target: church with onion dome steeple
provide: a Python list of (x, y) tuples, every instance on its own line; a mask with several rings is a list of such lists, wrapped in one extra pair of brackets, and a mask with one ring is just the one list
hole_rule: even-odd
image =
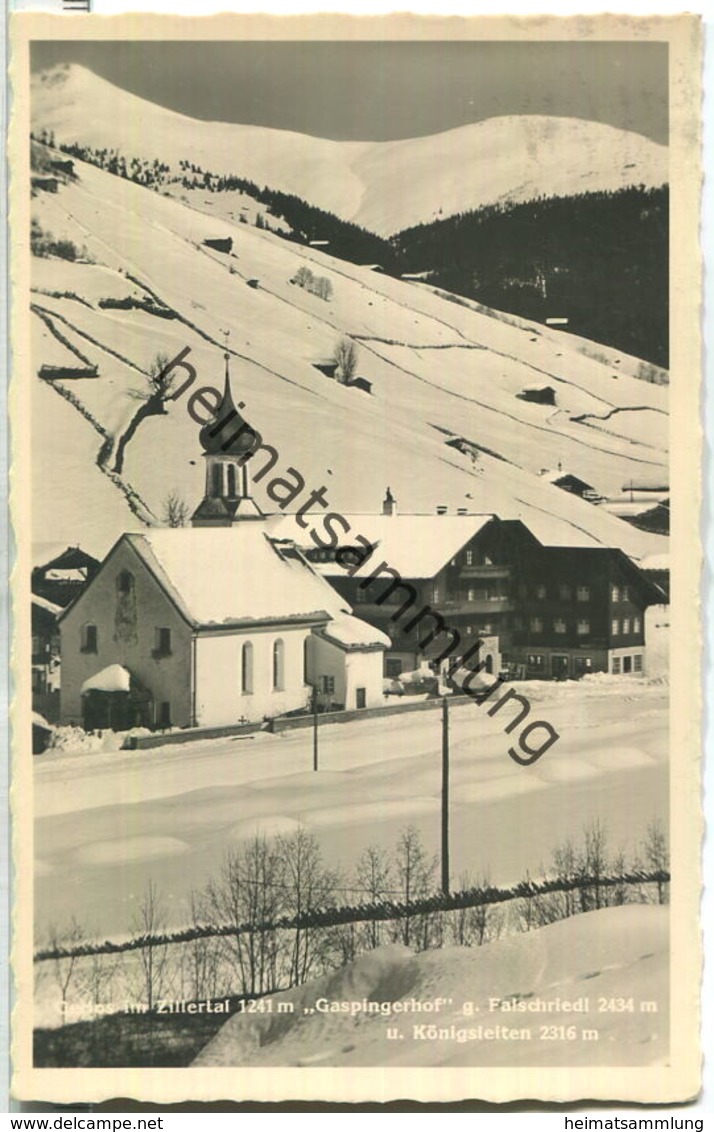
[(239, 409), (244, 407), (243, 401), (236, 407), (231, 390), (229, 365), (230, 355), (225, 353), (225, 380), (222, 398), (212, 419), (201, 427), (199, 439), (203, 452), (206, 470), (204, 497), (194, 513), (191, 522), (193, 527), (228, 527), (243, 521), (265, 520), (265, 516), (251, 495), (249, 460), (260, 443), (256, 433), (240, 414)]

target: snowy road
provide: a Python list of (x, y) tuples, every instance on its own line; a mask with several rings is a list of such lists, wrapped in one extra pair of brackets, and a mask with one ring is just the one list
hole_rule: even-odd
[[(44, 925), (75, 913), (88, 932), (123, 934), (150, 877), (156, 881), (170, 904), (172, 921), (184, 922), (187, 892), (204, 884), (229, 845), (259, 830), (269, 833), (293, 830), (300, 821), (316, 832), (329, 859), (350, 868), (367, 843), (393, 845), (400, 830), (410, 822), (418, 827), (430, 851), (438, 849), (440, 782), (440, 713), (432, 712), (321, 727), (319, 774), (312, 773), (312, 737), (310, 729), (241, 739), (217, 740), (145, 751), (95, 754), (55, 752), (35, 759), (36, 922), (40, 938)], [(527, 684), (532, 717), (548, 720), (562, 737), (533, 767), (521, 767), (507, 756), (513, 738), (504, 734), (506, 709), (492, 718), (469, 700), (451, 711), (451, 861), (453, 874), (488, 872), (493, 883), (509, 883), (548, 864), (552, 849), (569, 837), (578, 841), (586, 822), (598, 817), (607, 825), (612, 849), (633, 850), (651, 818), (668, 816), (667, 689), (663, 685), (608, 681), (577, 685)]]

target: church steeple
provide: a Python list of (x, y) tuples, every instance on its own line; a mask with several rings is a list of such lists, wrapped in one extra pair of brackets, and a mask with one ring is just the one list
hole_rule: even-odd
[(244, 407), (243, 402), (235, 406), (230, 381), (230, 355), (225, 352), (225, 379), (222, 399), (211, 420), (201, 427), (199, 438), (206, 464), (205, 496), (192, 517), (192, 526), (229, 526), (244, 520), (260, 520), (266, 518), (251, 496), (248, 461), (260, 443), (260, 438), (240, 414), (239, 409)]

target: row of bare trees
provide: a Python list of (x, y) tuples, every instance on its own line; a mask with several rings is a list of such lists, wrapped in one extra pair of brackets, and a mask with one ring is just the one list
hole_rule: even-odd
[[(415, 826), (403, 829), (391, 851), (378, 844), (366, 848), (350, 874), (327, 863), (316, 836), (303, 827), (273, 840), (259, 836), (229, 848), (218, 871), (201, 890), (189, 893), (186, 912), (190, 924), (207, 931), (179, 943), (168, 936), (170, 909), (153, 881), (149, 882), (129, 927), (137, 949), (118, 953), (73, 954), (71, 950), (86, 941), (88, 933), (75, 919), (64, 929), (52, 926), (43, 941), (48, 958), (36, 964), (38, 979), (51, 982), (65, 1019), (70, 1004), (134, 1003), (151, 1012), (161, 999), (196, 1001), (236, 995), (249, 997), (304, 983), (319, 974), (343, 966), (364, 952), (397, 942), (414, 951), (453, 946), (480, 946), (508, 933), (530, 930), (579, 913), (627, 903), (667, 903), (668, 883), (663, 879), (640, 883), (612, 881), (639, 873), (668, 875), (667, 839), (660, 822), (652, 821), (633, 859), (611, 849), (605, 825), (596, 821), (587, 826), (579, 843), (567, 841), (554, 850), (549, 868), (541, 869), (541, 877), (563, 886), (556, 891), (531, 893), (528, 875), (507, 902), (490, 902), (488, 875), (458, 877), (460, 892), (481, 892), (485, 898), (456, 908), (423, 910), (418, 904), (435, 895), (437, 859), (428, 853)], [(379, 909), (381, 914), (356, 915), (338, 924), (320, 924), (326, 910), (345, 910), (346, 906)]]

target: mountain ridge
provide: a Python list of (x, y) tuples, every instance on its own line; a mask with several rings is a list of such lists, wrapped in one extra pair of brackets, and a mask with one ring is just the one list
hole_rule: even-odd
[[(60, 142), (78, 141), (95, 146), (117, 147), (129, 156), (157, 157), (175, 167), (187, 156), (217, 173), (233, 173), (300, 197), (384, 237), (414, 225), (500, 201), (523, 201), (538, 196), (560, 196), (597, 189), (609, 190), (636, 184), (658, 186), (667, 182), (667, 149), (637, 133), (577, 118), (503, 115), (424, 137), (382, 142), (343, 142), (264, 127), (194, 119), (145, 100), (114, 85), (78, 64), (67, 64), (34, 75), (32, 82), (32, 128), (53, 131)], [(86, 105), (94, 107), (90, 118)], [(141, 120), (141, 136), (135, 126)]]

